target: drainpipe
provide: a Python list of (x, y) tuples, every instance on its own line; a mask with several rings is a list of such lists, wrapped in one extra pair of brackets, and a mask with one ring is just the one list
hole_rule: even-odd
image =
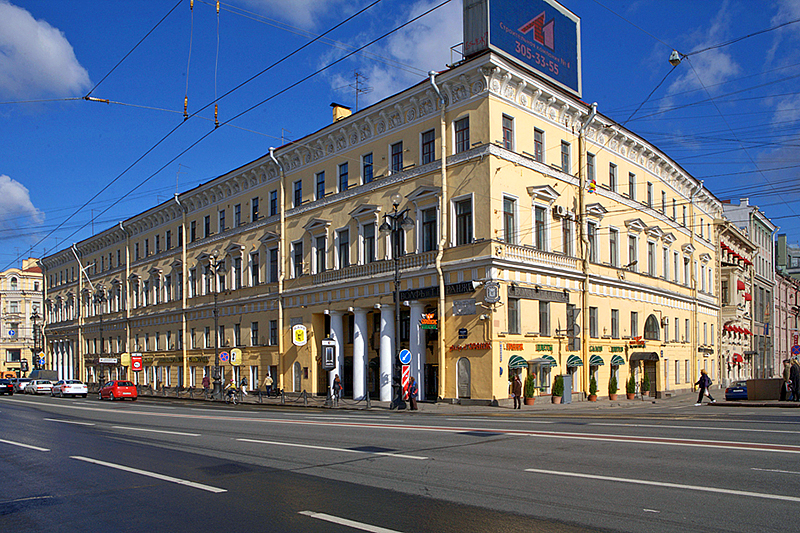
[(182, 247), (181, 254), (181, 304), (182, 328), (181, 345), (183, 364), (184, 379), (183, 384), (189, 384), (189, 375), (187, 351), (187, 315), (186, 311), (187, 307), (187, 274), (188, 270), (187, 265), (187, 255), (186, 226), (186, 209), (180, 201), (178, 192), (174, 194), (175, 203), (180, 207), (182, 216), (182, 223), (180, 228), (181, 242)]
[[(692, 317), (691, 321), (692, 325), (691, 342), (691, 359), (693, 370), (693, 376), (696, 377), (699, 370), (697, 367), (697, 349), (699, 341), (698, 336), (698, 312), (697, 287), (696, 268), (694, 268), (694, 251), (690, 257), (690, 275), (692, 282), (692, 294), (693, 298)], [(690, 197), (691, 211), (690, 242), (694, 250), (696, 221), (695, 204), (695, 199), (703, 189), (703, 180), (700, 181), (699, 185)]]
[(772, 333), (775, 332), (775, 322), (777, 315), (777, 309), (775, 305), (777, 292), (777, 286), (775, 274), (775, 266), (774, 262), (775, 252), (774, 247), (776, 233), (780, 230), (780, 226), (776, 226), (771, 235), (769, 256), (771, 265), (770, 271), (772, 290), (772, 302), (769, 302), (770, 308), (770, 314), (772, 322), (770, 329), (770, 335), (765, 339), (765, 343), (768, 343), (770, 350), (770, 360), (772, 373), (771, 376), (775, 376), (776, 369), (780, 369), (782, 365), (779, 358), (775, 360), (775, 342), (771, 340), (777, 336)]
[(278, 370), (278, 386), (282, 391), (284, 388), (284, 380), (283, 357), (284, 352), (283, 315), (283, 294), (284, 272), (286, 261), (284, 256), (285, 250), (285, 194), (284, 189), (285, 173), (284, 168), (274, 155), (274, 148), (270, 146), (270, 157), (280, 170), (281, 177), (279, 191), (280, 217), (279, 254), (278, 275), (278, 357), (279, 361)]
[(446, 162), (447, 152), (446, 118), (445, 99), (435, 81), (436, 71), (429, 71), (429, 77), (430, 81), (439, 98), (440, 116), (441, 164), (440, 224), (440, 238), (435, 263), (438, 279), (439, 290), (438, 313), (439, 320), (438, 351), (438, 398), (444, 398), (446, 393), (446, 379), (447, 373), (446, 369), (445, 346), (446, 323), (445, 318), (446, 311), (445, 306), (445, 280), (442, 267), (442, 259), (445, 246), (447, 242), (447, 219), (448, 195), (447, 184), (447, 166)]
[(579, 160), (578, 171), (579, 182), (578, 186), (579, 200), (579, 228), (581, 244), (581, 260), (583, 279), (583, 284), (581, 294), (581, 314), (582, 318), (581, 351), (581, 358), (583, 362), (583, 390), (588, 396), (590, 379), (589, 356), (589, 332), (588, 299), (590, 286), (589, 273), (589, 253), (588, 224), (586, 210), (586, 190), (588, 186), (588, 177), (586, 171), (586, 147), (585, 130), (595, 118), (597, 111), (597, 102), (591, 104), (590, 114), (580, 129), (578, 139), (579, 145), (578, 156)]
[(120, 229), (126, 236), (126, 244), (125, 249), (126, 253), (125, 258), (125, 299), (124, 304), (126, 324), (126, 351), (132, 354), (130, 334), (130, 306), (129, 281), (130, 273), (129, 248), (130, 234), (125, 228), (122, 221), (118, 221), (118, 225)]

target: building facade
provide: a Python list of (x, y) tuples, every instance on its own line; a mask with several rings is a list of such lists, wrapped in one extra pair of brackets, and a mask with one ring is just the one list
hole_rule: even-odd
[[(719, 367), (717, 240), (713, 221), (722, 217), (722, 203), (658, 148), (502, 55), (486, 52), (303, 138), (42, 260), (47, 288), (48, 344), (51, 364), (63, 366), (63, 373), (94, 381), (101, 375), (123, 375), (129, 354), (142, 352), (144, 369), (132, 377), (143, 385), (195, 386), (222, 352), (241, 351), (240, 367), (221, 359), (222, 379), (247, 377), (254, 384), (270, 373), (284, 391), (324, 394), (335, 374), (341, 375), (347, 396), (389, 400), (399, 372), (396, 356), (400, 347), (411, 351), (410, 372), (418, 381), (421, 398), (507, 400), (509, 375), (519, 371), (536, 375), (539, 393), (547, 395), (557, 373), (573, 377), (573, 390), (585, 394), (593, 377), (604, 394), (612, 374), (623, 387), (630, 374), (641, 385), (646, 374), (654, 394), (690, 388), (703, 367), (716, 379)], [(321, 341), (326, 338), (336, 348), (332, 371), (322, 370)], [(395, 280), (399, 281), (399, 311), (395, 306)]]
[(26, 362), (30, 370), (35, 366), (34, 356), (38, 357), (40, 345), (40, 333), (44, 318), (43, 311), (43, 282), (41, 270), (37, 264), (38, 260), (33, 258), (23, 259), (22, 268), (12, 268), (0, 273), (0, 326), (2, 330), (0, 334), (0, 352), (4, 356), (0, 365), (0, 375), (17, 377), (23, 374)]
[(800, 246), (788, 243), (786, 234), (778, 234), (776, 241), (776, 256), (775, 266), (776, 270), (796, 279), (800, 279)]
[(780, 362), (800, 354), (792, 354), (793, 347), (799, 345), (798, 314), (800, 310), (798, 296), (800, 289), (800, 281), (779, 271), (776, 275), (775, 310), (775, 359)]

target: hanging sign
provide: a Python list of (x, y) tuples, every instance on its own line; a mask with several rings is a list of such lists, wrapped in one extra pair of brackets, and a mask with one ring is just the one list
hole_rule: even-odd
[(292, 334), (293, 344), (297, 346), (302, 346), (306, 345), (307, 341), (307, 327), (301, 324), (296, 325), (292, 326)]
[(143, 361), (141, 353), (134, 353), (130, 355), (130, 367), (133, 372), (138, 372), (143, 370)]
[(421, 318), (419, 323), (420, 325), (420, 329), (437, 329), (438, 325), (438, 321), (433, 313), (423, 314)]
[(240, 366), (242, 361), (242, 350), (238, 348), (233, 348), (230, 353), (230, 361), (231, 365), (236, 366)]

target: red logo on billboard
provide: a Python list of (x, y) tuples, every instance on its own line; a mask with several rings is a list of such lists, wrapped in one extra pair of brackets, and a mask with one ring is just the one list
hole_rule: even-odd
[(554, 21), (552, 18), (549, 22), (545, 22), (545, 12), (543, 12), (518, 29), (523, 34), (527, 34), (532, 30), (534, 31), (533, 40), (554, 51)]
[(141, 355), (135, 356), (137, 355), (132, 355), (131, 358), (131, 370), (135, 372), (138, 372), (143, 370), (143, 364), (142, 357)]

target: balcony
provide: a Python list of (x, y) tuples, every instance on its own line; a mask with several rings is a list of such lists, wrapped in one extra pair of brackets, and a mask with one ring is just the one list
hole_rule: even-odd
[[(338, 281), (377, 276), (394, 272), (394, 261), (390, 259), (377, 261), (361, 265), (355, 265), (341, 269), (330, 270), (317, 274), (313, 274), (313, 284), (316, 285)], [(431, 251), (419, 254), (409, 254), (404, 256), (399, 259), (399, 267), (401, 271), (410, 269), (433, 268), (437, 251)]]
[(527, 246), (511, 244), (504, 242), (495, 243), (498, 257), (514, 261), (518, 261), (526, 263), (572, 270), (577, 270), (579, 266), (578, 259), (560, 254), (548, 252)]

